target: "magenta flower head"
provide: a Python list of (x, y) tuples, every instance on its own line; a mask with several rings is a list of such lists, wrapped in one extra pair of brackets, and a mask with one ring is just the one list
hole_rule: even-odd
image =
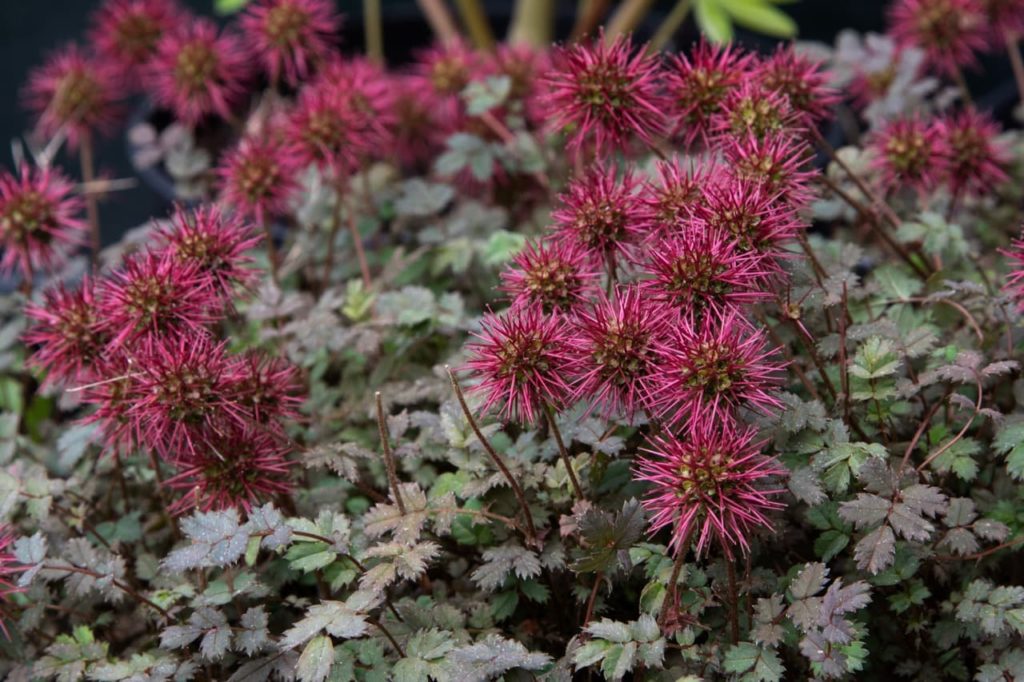
[(990, 29), (990, 41), (998, 44), (1005, 42), (1007, 33), (1014, 35), (1021, 35), (1024, 31), (1024, 3), (1020, 0), (980, 0), (987, 16), (987, 24)]
[(286, 130), (286, 137), (291, 143), (289, 152), (300, 165), (305, 166), (316, 164), (322, 169), (344, 174), (357, 170), (363, 158), (374, 152), (371, 136), (366, 134), (369, 127), (366, 112), (359, 110), (354, 99), (348, 96), (347, 90), (322, 79), (301, 91), (297, 102), (289, 118)]
[(138, 386), (139, 368), (135, 358), (129, 357), (122, 349), (108, 349), (96, 358), (90, 373), (92, 381), (83, 386), (82, 398), (84, 403), (97, 406), (95, 410), (83, 419), (84, 424), (98, 424), (104, 452), (133, 452), (140, 444), (136, 441), (137, 430), (129, 412), (139, 397)]
[(992, 187), (1007, 181), (1008, 175), (1004, 169), (1008, 167), (1011, 156), (1008, 149), (996, 140), (1001, 131), (991, 117), (970, 109), (939, 119), (936, 123), (936, 132), (941, 140), (943, 154), (947, 160), (947, 175), (954, 194), (978, 194), (990, 191)]
[(642, 505), (652, 514), (649, 531), (653, 534), (664, 528), (672, 528), (672, 535), (669, 546), (674, 554), (687, 551), (692, 541), (697, 557), (701, 556), (713, 541), (721, 547), (727, 559), (731, 560), (738, 551), (744, 555), (750, 551), (750, 536), (759, 527), (772, 528), (767, 514), (785, 507), (776, 497), (785, 491), (772, 482), (786, 473), (775, 459), (761, 454), (766, 442), (757, 440), (754, 428), (744, 428), (731, 421), (704, 420), (690, 428), (682, 440), (670, 435), (655, 436), (637, 461), (634, 477), (651, 485)]
[(572, 366), (573, 384), (572, 402), (584, 401), (606, 418), (620, 416), (629, 421), (645, 406), (646, 389), (651, 375), (656, 369), (655, 342), (665, 334), (668, 315), (663, 307), (645, 298), (640, 288), (634, 285), (619, 287), (611, 299), (602, 293), (591, 308), (578, 310), (574, 322), (574, 332), (577, 338), (576, 359)]
[(240, 141), (237, 147), (226, 155), (217, 171), (220, 178), (223, 196), (227, 203), (249, 218), (261, 225), (273, 216), (283, 215), (288, 212), (290, 199), (298, 189), (297, 177), (303, 169), (297, 158), (273, 131), (266, 131), (262, 135), (248, 135)]
[(768, 348), (764, 330), (755, 328), (734, 310), (726, 310), (721, 315), (685, 316), (673, 327), (670, 336), (656, 344), (660, 369), (654, 374), (650, 389), (649, 401), (656, 414), (674, 424), (699, 425), (703, 420), (717, 421), (731, 417), (742, 407), (768, 415), (782, 406), (775, 392), (781, 381), (785, 365), (771, 359), (776, 350)]
[(375, 158), (383, 157), (393, 146), (394, 131), (397, 121), (395, 108), (397, 96), (386, 71), (380, 66), (361, 56), (345, 59), (333, 59), (326, 63), (321, 72), (318, 82), (324, 87), (333, 88), (338, 95), (346, 99), (361, 127), (359, 141), (364, 148)]
[(215, 204), (191, 209), (176, 207), (169, 224), (157, 234), (162, 249), (181, 265), (188, 267), (194, 266), (211, 281), (213, 292), (227, 302), (238, 289), (253, 286), (258, 274), (251, 266), (253, 259), (247, 253), (261, 242), (261, 237), (239, 215), (223, 213)]
[(205, 335), (207, 326), (220, 318), (225, 303), (209, 275), (198, 263), (181, 261), (172, 253), (166, 250), (160, 253), (148, 252), (134, 255), (126, 260), (120, 270), (114, 272), (102, 283), (100, 322), (101, 330), (110, 337), (111, 348), (116, 349), (127, 343), (163, 335), (174, 337), (181, 335), (192, 337)]
[(304, 389), (298, 369), (284, 359), (254, 351), (249, 351), (240, 356), (238, 369), (239, 379), (237, 390), (239, 403), (247, 412), (252, 423), (263, 426), (265, 430), (275, 433), (279, 431), (277, 421), (287, 419), (295, 419), (299, 417), (299, 409), (304, 399)]
[(520, 104), (527, 119), (532, 125), (541, 125), (546, 119), (547, 113), (544, 109), (541, 99), (542, 83), (541, 78), (550, 70), (550, 55), (548, 51), (524, 44), (515, 44), (501, 43), (494, 58), (493, 72), (508, 77), (510, 82), (509, 100)]
[(752, 76), (762, 82), (766, 88), (786, 96), (805, 126), (817, 124), (829, 115), (829, 111), (840, 99), (838, 92), (828, 85), (829, 78), (821, 63), (804, 55), (798, 54), (792, 45), (777, 48), (773, 55), (759, 64)]
[(240, 18), (240, 28), (262, 64), (271, 81), (275, 83), (282, 79), (289, 85), (295, 86), (308, 77), (333, 51), (341, 24), (341, 17), (335, 13), (331, 0), (260, 0), (248, 7)]
[(230, 31), (219, 32), (217, 26), (210, 20), (198, 18), (184, 23), (176, 30), (163, 35), (157, 43), (156, 53), (143, 74), (157, 104), (168, 108), (185, 124), (194, 126), (207, 116), (214, 114), (226, 119), (231, 118), (235, 109), (246, 93), (246, 82), (251, 75), (250, 59), (241, 37)]
[(778, 271), (770, 262), (754, 251), (743, 251), (737, 248), (734, 239), (725, 232), (710, 229), (698, 221), (678, 235), (667, 237), (651, 246), (642, 269), (649, 278), (642, 280), (640, 286), (646, 298), (656, 301), (683, 314), (699, 314), (706, 310), (717, 314), (771, 297), (769, 281)]
[(769, 89), (763, 82), (752, 80), (746, 80), (738, 87), (733, 89), (724, 97), (719, 112), (715, 114), (711, 122), (712, 131), (720, 138), (744, 138), (748, 137), (761, 138), (771, 135), (776, 135), (800, 129), (802, 122), (802, 118), (791, 104), (789, 98), (779, 91)]
[(627, 37), (620, 37), (608, 44), (600, 34), (593, 42), (576, 44), (558, 51), (554, 57), (554, 66), (547, 79), (548, 92), (544, 100), (554, 129), (568, 131), (570, 149), (579, 150), (586, 143), (592, 143), (597, 154), (626, 148), (635, 138), (649, 145), (666, 131), (665, 102), (660, 90), (661, 69), (657, 56), (647, 55), (644, 48), (634, 50)]
[(162, 36), (177, 29), (189, 17), (175, 0), (106, 0), (92, 16), (92, 25), (89, 33), (90, 42), (100, 57), (113, 65), (135, 86), (140, 82), (140, 70), (155, 53), (157, 43)]
[(726, 234), (734, 241), (737, 248), (742, 251), (754, 251), (770, 257), (778, 256), (786, 244), (796, 237), (802, 226), (792, 206), (770, 194), (759, 184), (734, 178), (710, 189), (703, 204), (697, 209), (697, 215), (709, 228)]
[(529, 243), (513, 260), (512, 265), (501, 274), (502, 283), (501, 290), (508, 294), (513, 307), (536, 306), (547, 312), (567, 312), (587, 299), (598, 287), (600, 276), (593, 268), (591, 259), (582, 247), (572, 242), (546, 239), (541, 241)]
[(915, 117), (889, 121), (883, 128), (872, 135), (868, 145), (874, 155), (872, 165), (878, 170), (882, 184), (886, 191), (891, 191), (901, 186), (908, 186), (921, 193), (934, 189), (945, 174), (947, 166), (936, 129)]
[(781, 134), (773, 134), (762, 137), (750, 136), (727, 139), (723, 150), (727, 167), (731, 175), (740, 180), (756, 184), (768, 195), (773, 195), (797, 208), (809, 204), (814, 197), (810, 184), (816, 173), (807, 169), (813, 159), (813, 153), (808, 143), (799, 137)]
[(0, 261), (0, 272), (11, 273), (18, 271), (28, 280), (39, 270), (53, 268), (63, 260), (67, 252), (85, 243), (88, 226), (79, 218), (84, 205), (81, 197), (76, 194), (72, 182), (57, 170), (45, 168), (32, 168), (24, 164), (16, 175), (0, 169), (0, 246), (4, 247)]
[(665, 74), (665, 82), (672, 106), (674, 133), (688, 145), (700, 140), (707, 146), (710, 136), (712, 119), (719, 112), (725, 97), (747, 79), (754, 58), (732, 45), (719, 46), (703, 39), (697, 43), (689, 54), (681, 52), (672, 56)]
[(646, 184), (640, 199), (640, 219), (647, 239), (657, 239), (678, 234), (684, 230), (684, 223), (693, 218), (699, 205), (703, 205), (708, 187), (719, 183), (721, 172), (717, 167), (691, 164), (688, 168), (684, 168), (678, 159), (674, 158), (670, 161), (658, 161), (657, 166), (658, 179)]
[(632, 244), (639, 241), (644, 235), (642, 206), (639, 195), (639, 186), (628, 169), (621, 179), (617, 179), (615, 166), (597, 166), (583, 177), (571, 181), (566, 192), (560, 196), (562, 206), (553, 212), (552, 217), (556, 224), (556, 235), (558, 239), (572, 242), (584, 249), (600, 264), (614, 259), (617, 254), (628, 256)]
[(38, 131), (50, 138), (62, 131), (66, 135), (70, 149), (77, 149), (82, 140), (96, 132), (107, 134), (116, 122), (120, 95), (117, 71), (110, 63), (86, 55), (78, 46), (71, 44), (50, 55), (45, 63), (31, 72), (24, 93), (26, 107), (37, 117)]
[(95, 298), (93, 279), (86, 276), (77, 290), (69, 290), (61, 283), (46, 292), (43, 304), (29, 303), (24, 314), (35, 323), (24, 335), (25, 344), (36, 348), (29, 360), (29, 364), (46, 372), (45, 386), (55, 383), (74, 383), (93, 376), (90, 369), (104, 350), (106, 339), (99, 331), (97, 302)]
[(976, 62), (976, 53), (987, 49), (987, 27), (984, 9), (978, 0), (896, 0), (890, 7), (888, 16), (889, 32), (898, 43), (914, 45), (924, 50), (930, 63), (945, 74), (953, 75), (963, 67), (973, 66)]
[(1020, 237), (1013, 240), (1010, 247), (1006, 249), (999, 249), (1001, 253), (1007, 258), (1010, 269), (1003, 289), (1016, 303), (1018, 311), (1024, 312), (1024, 231)]
[(572, 331), (564, 317), (558, 314), (546, 314), (535, 306), (507, 311), (501, 315), (489, 314), (483, 318), (481, 331), (473, 333), (477, 340), (466, 345), (471, 358), (463, 367), (480, 381), (470, 390), (483, 395), (482, 412), (498, 406), (502, 419), (532, 423), (542, 415), (546, 405), (558, 409), (564, 405), (570, 394), (566, 373), (572, 361)]
[(197, 510), (205, 511), (235, 508), (248, 512), (253, 506), (290, 491), (292, 487), (289, 476), (293, 463), (287, 459), (288, 449), (275, 438), (256, 429), (233, 429), (223, 433), (211, 434), (203, 450), (197, 452), (186, 462), (180, 463), (180, 472), (165, 483), (171, 490), (184, 490), (186, 494), (171, 506), (171, 513), (177, 515)]
[(246, 412), (237, 399), (243, 375), (238, 360), (226, 353), (226, 342), (216, 342), (209, 334), (195, 334), (186, 336), (155, 338), (144, 344), (134, 358), (136, 367), (135, 398), (126, 409), (137, 441), (144, 444), (171, 462), (187, 462), (194, 457), (202, 455), (217, 436), (230, 428), (244, 428), (248, 423)]
[(432, 106), (433, 98), (424, 98), (421, 94), (421, 83), (418, 77), (404, 74), (390, 74), (388, 83), (395, 96), (394, 107), (395, 121), (394, 125), (393, 150), (400, 163), (408, 167), (423, 166), (433, 159), (438, 151), (444, 147), (446, 124), (441, 123), (442, 113)]

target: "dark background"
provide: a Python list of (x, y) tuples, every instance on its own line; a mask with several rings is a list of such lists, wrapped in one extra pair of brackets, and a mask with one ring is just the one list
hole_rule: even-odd
[[(31, 124), (20, 105), (20, 91), (30, 69), (41, 62), (48, 51), (70, 41), (83, 39), (91, 12), (100, 0), (0, 0), (0, 100), (5, 104), (0, 110), (0, 166), (9, 166), (11, 162), (8, 141), (23, 134)], [(862, 31), (881, 31), (884, 27), (884, 0), (800, 0), (782, 7), (797, 21), (801, 38), (832, 43), (839, 30), (846, 27)], [(395, 65), (408, 60), (412, 51), (430, 41), (429, 30), (420, 16), (414, 0), (384, 0), (385, 46), (389, 62)], [(108, 198), (101, 208), (107, 241), (123, 231), (167, 211), (167, 202), (141, 182), (138, 187), (118, 193)], [(122, 136), (99, 141), (96, 164), (101, 172), (113, 177), (132, 176)], [(361, 50), (361, 0), (338, 0), (337, 7), (346, 15), (344, 45), (349, 50)], [(485, 0), (497, 36), (504, 34), (513, 0)], [(1009, 72), (1001, 60), (995, 60), (986, 71), (986, 80), (977, 85), (984, 90), (1003, 81)], [(577, 0), (551, 0), (557, 3), (562, 34), (570, 27)], [(213, 14), (213, 0), (181, 0), (196, 13)], [(691, 19), (677, 37), (679, 44), (686, 44), (696, 36)], [(655, 13), (668, 12), (675, 0), (661, 0), (655, 4)], [(656, 15), (638, 33), (649, 35), (658, 24)], [(740, 33), (739, 40), (765, 45), (764, 39)], [(77, 161), (65, 159), (69, 172), (77, 173)]]

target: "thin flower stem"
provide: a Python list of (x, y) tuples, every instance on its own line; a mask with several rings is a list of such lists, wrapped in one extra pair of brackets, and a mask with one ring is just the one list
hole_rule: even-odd
[(639, 25), (650, 10), (655, 0), (624, 0), (618, 7), (606, 24), (605, 41), (610, 43), (620, 36), (630, 33)]
[(936, 401), (925, 415), (919, 425), (912, 439), (905, 450), (904, 454), (897, 472), (896, 478), (899, 480), (913, 452), (929, 425), (934, 415), (938, 410), (941, 405), (941, 401)]
[(579, 0), (575, 22), (570, 34), (570, 42), (577, 42), (593, 33), (607, 11), (611, 0)]
[(382, 14), (381, 0), (363, 0), (364, 30), (366, 38), (366, 47), (367, 55), (370, 61), (378, 65), (384, 65), (385, 61), (383, 41)]
[(972, 96), (963, 73), (959, 67), (955, 62), (951, 62), (952, 68), (953, 68), (952, 75), (954, 81), (962, 97), (964, 102), (968, 107), (973, 108), (974, 104)]
[(355, 220), (355, 214), (352, 209), (347, 212), (347, 224), (354, 247), (359, 265), (364, 285), (366, 289), (372, 288), (372, 278), (366, 255), (362, 241), (362, 238)]
[(523, 512), (526, 525), (527, 539), (530, 544), (534, 544), (536, 540), (536, 532), (533, 519), (523, 490), (503, 461), (483, 433), (467, 404), (461, 387), (455, 374), (450, 366), (445, 367), (448, 374), (458, 402), (463, 413), (482, 446), (508, 482)]
[[(101, 242), (98, 203), (94, 193), (86, 193), (85, 198), (90, 232), (91, 264), (96, 265), (101, 247)], [(90, 185), (95, 182), (95, 165), (91, 135), (86, 135), (82, 137), (80, 148), (80, 160), (82, 177), (84, 185)]]
[(554, 412), (550, 404), (544, 403), (543, 408), (549, 426), (555, 439), (561, 457), (566, 468), (567, 473), (577, 499), (581, 500), (586, 499), (584, 495), (572, 467), (571, 459), (563, 441), (561, 433), (557, 425)]
[(729, 592), (728, 601), (728, 613), (730, 625), (730, 632), (732, 643), (736, 644), (739, 640), (738, 603), (738, 595), (736, 575), (734, 563), (730, 557), (726, 557), (725, 562), (727, 571), (728, 587)]
[(589, 596), (583, 622), (581, 629), (586, 629), (592, 618), (596, 602), (596, 598), (600, 587), (604, 579), (604, 575), (602, 571), (598, 571), (595, 575), (595, 581)]
[(380, 621), (375, 619), (369, 621), (380, 630), (389, 641), (401, 658), (405, 658), (405, 653), (404, 651), (392, 634)]
[(479, 0), (455, 0), (462, 21), (476, 47), (489, 52), (494, 51), (495, 39), (487, 18), (487, 16)]
[(955, 560), (962, 561), (979, 560), (1004, 549), (1011, 548), (1024, 542), (1024, 534), (1013, 539), (987, 549), (975, 553), (962, 556), (936, 556), (935, 558), (939, 560), (951, 561)]
[[(112, 584), (133, 599), (141, 604), (147, 605), (160, 613), (163, 618), (169, 621), (173, 620), (170, 613), (120, 580), (114, 579)], [(44, 565), (42, 570), (53, 571), (63, 571), (85, 575), (98, 579), (104, 579), (108, 577), (94, 571), (84, 568), (73, 566)]]
[(544, 47), (552, 42), (556, 4), (550, 0), (517, 0), (507, 36), (507, 42), (511, 44), (526, 44), (538, 47)]
[(337, 234), (340, 228), (342, 218), (341, 214), (342, 210), (342, 182), (339, 181), (336, 191), (336, 201), (332, 213), (332, 223), (328, 231), (327, 246), (327, 250), (320, 288), (321, 292), (327, 289), (330, 285), (333, 268), (336, 246)]
[(668, 621), (669, 615), (676, 606), (678, 589), (677, 586), (679, 576), (685, 563), (685, 559), (688, 553), (695, 527), (691, 525), (682, 541), (679, 545), (679, 549), (674, 562), (661, 611), (658, 620), (660, 627), (664, 629)]
[(272, 280), (276, 286), (280, 286), (279, 268), (280, 262), (279, 253), (274, 240), (271, 224), (268, 219), (261, 220), (264, 233), (264, 238), (266, 242), (268, 259)]
[(984, 396), (982, 384), (980, 379), (976, 377), (976, 385), (978, 394), (973, 413), (962, 428), (957, 435), (929, 456), (917, 467), (917, 471), (920, 472), (936, 459), (951, 448), (964, 437), (967, 431), (972, 425), (980, 412)]
[(676, 4), (662, 22), (648, 45), (647, 51), (650, 55), (656, 53), (666, 46), (685, 21), (688, 16), (692, 6), (692, 0), (677, 0)]
[(451, 44), (459, 41), (459, 31), (451, 14), (442, 0), (417, 0), (417, 3), (424, 14), (435, 35), (441, 43)]
[(1021, 53), (1019, 37), (1009, 30), (1005, 28), (1003, 33), (1018, 92), (1018, 96), (1023, 103), (1024, 101), (1024, 58)]
[(165, 522), (171, 530), (172, 536), (177, 540), (181, 539), (179, 528), (174, 522), (165, 493), (164, 484), (164, 480), (160, 468), (160, 464), (155, 452), (151, 450), (149, 452), (150, 463), (154, 473), (157, 483), (156, 495), (160, 505), (162, 514)]
[(382, 446), (384, 461), (388, 479), (397, 507), (402, 515), (406, 515), (406, 508), (402, 497), (394, 459), (389, 442), (388, 430), (383, 408), (381, 392), (377, 391), (375, 397), (379, 433)]

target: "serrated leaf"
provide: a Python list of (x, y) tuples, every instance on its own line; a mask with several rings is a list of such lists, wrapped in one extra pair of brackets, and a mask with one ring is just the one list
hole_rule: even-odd
[(855, 546), (854, 555), (858, 567), (872, 574), (876, 574), (891, 565), (895, 552), (895, 536), (891, 528), (887, 525), (883, 525), (861, 539)]
[(318, 636), (307, 644), (299, 658), (296, 673), (300, 682), (324, 682), (330, 674), (334, 661), (334, 647), (330, 638), (326, 636)]

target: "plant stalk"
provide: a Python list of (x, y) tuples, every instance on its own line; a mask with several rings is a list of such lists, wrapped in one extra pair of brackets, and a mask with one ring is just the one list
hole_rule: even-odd
[(473, 42), (478, 48), (490, 52), (494, 51), (495, 39), (484, 9), (479, 0), (455, 0), (461, 19)]
[(375, 397), (379, 434), (382, 446), (383, 456), (389, 484), (392, 490), (396, 505), (403, 517), (406, 513), (406, 508), (401, 493), (397, 470), (393, 454), (390, 447), (388, 429), (383, 408), (381, 392), (377, 391)]
[(451, 367), (445, 366), (459, 404), (471, 428), (484, 449), (501, 472), (508, 482), (523, 511), (528, 537), (528, 541), (532, 544), (536, 542), (536, 532), (533, 519), (523, 491), (517, 480), (513, 476), (501, 458), (483, 433), (467, 404), (461, 387), (455, 374)]
[(634, 31), (643, 20), (653, 5), (655, 0), (624, 0), (606, 24), (605, 41), (610, 44), (617, 38)]
[(688, 16), (692, 6), (692, 0), (678, 0), (674, 7), (662, 22), (650, 42), (647, 49), (648, 53), (656, 53), (665, 47), (683, 24)]
[(1006, 44), (1007, 50), (1018, 92), (1018, 96), (1022, 103), (1024, 103), (1024, 58), (1021, 53), (1019, 37), (1009, 30), (1004, 30), (1003, 34)]
[(436, 37), (441, 43), (449, 45), (458, 41), (460, 36), (457, 26), (444, 0), (417, 0), (417, 3), (424, 14)]
[(549, 0), (518, 0), (515, 6), (512, 19), (507, 37), (507, 41), (511, 44), (524, 44), (536, 47), (544, 47), (551, 43), (553, 37), (555, 10), (556, 3)]
[(565, 445), (559, 428), (557, 425), (554, 412), (550, 404), (544, 403), (544, 412), (550, 429), (556, 441), (559, 453), (566, 468), (569, 479), (577, 499), (581, 500), (586, 499), (584, 495), (572, 467), (571, 459)]
[(267, 246), (267, 254), (272, 280), (276, 286), (280, 287), (280, 278), (279, 274), (280, 262), (280, 255), (274, 240), (270, 220), (265, 218), (260, 221), (262, 225)]
[(607, 11), (609, 4), (609, 0), (579, 0), (575, 22), (570, 35), (570, 42), (577, 42), (593, 33)]
[(381, 0), (363, 0), (364, 29), (366, 38), (366, 47), (367, 55), (371, 62), (383, 66), (385, 61), (383, 42), (382, 13)]

